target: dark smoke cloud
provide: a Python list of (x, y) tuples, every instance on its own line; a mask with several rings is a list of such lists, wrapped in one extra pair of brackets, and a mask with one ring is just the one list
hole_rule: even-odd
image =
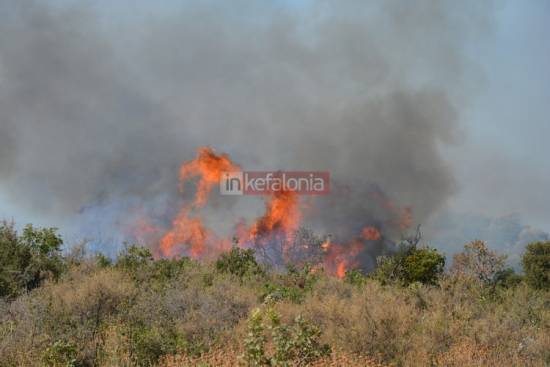
[(472, 82), (463, 71), (471, 66), (462, 58), (464, 44), (483, 33), (489, 22), (490, 7), (473, 2), (327, 1), (307, 2), (297, 8), (250, 1), (220, 2), (192, 2), (159, 16), (108, 16), (88, 7), (49, 6), (47, 2), (4, 0), (0, 10), (0, 167), (2, 188), (17, 199), (18, 205), (61, 218), (89, 213), (128, 208), (114, 201), (132, 202), (148, 211), (159, 211), (177, 195), (177, 165), (192, 158), (197, 147), (206, 144), (227, 152), (246, 169), (280, 169), (329, 170), (338, 182), (355, 184), (356, 194), (348, 201), (332, 201), (329, 206), (320, 201), (322, 223), (329, 227), (335, 223), (352, 223), (351, 218), (375, 216), (372, 202), (361, 185), (375, 185), (401, 205), (412, 207), (417, 221), (422, 222), (438, 209), (454, 191), (454, 178), (439, 153), (440, 144), (452, 144), (460, 134), (460, 111)]

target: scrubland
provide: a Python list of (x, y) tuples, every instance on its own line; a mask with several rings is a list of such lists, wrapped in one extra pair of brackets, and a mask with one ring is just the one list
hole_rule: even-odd
[[(235, 249), (214, 263), (202, 263), (188, 259), (154, 260), (146, 249), (129, 247), (114, 261), (100, 255), (66, 255), (46, 251), (43, 260), (37, 253), (38, 280), (31, 286), (17, 287), (4, 268), (2, 284), (4, 292), (0, 302), (0, 366), (268, 366), (548, 366), (550, 362), (550, 291), (544, 287), (535, 286), (525, 276), (496, 274), (489, 280), (478, 277), (470, 271), (451, 270), (438, 272), (430, 282), (396, 280), (381, 271), (365, 276), (358, 272), (349, 272), (343, 280), (306, 267), (278, 272), (257, 264), (251, 252)], [(6, 228), (3, 228), (3, 262), (7, 261)], [(46, 259), (61, 266), (57, 272), (44, 266)]]

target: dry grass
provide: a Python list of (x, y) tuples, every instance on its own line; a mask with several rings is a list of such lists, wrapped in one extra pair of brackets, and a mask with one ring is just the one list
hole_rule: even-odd
[[(164, 358), (159, 367), (189, 367), (193, 366), (214, 367), (231, 367), (243, 365), (240, 355), (243, 353), (232, 348), (219, 349), (195, 358), (186, 356), (171, 356)], [(315, 362), (309, 365), (313, 367), (384, 367), (385, 365), (379, 363), (371, 358), (352, 354), (340, 351), (335, 351), (330, 355)], [(296, 366), (291, 363), (290, 366)]]
[[(41, 365), (43, 351), (57, 340), (70, 343), (78, 348), (78, 360), (91, 365), (107, 367), (124, 366), (153, 366), (160, 355), (162, 367), (195, 366), (234, 366), (239, 365), (247, 330), (246, 323), (250, 310), (261, 303), (261, 283), (253, 280), (241, 280), (214, 272), (206, 266), (192, 266), (177, 277), (158, 284), (136, 281), (125, 271), (118, 268), (101, 269), (84, 264), (72, 270), (60, 282), (47, 284), (9, 303), (0, 302), (0, 367), (31, 366)], [(443, 279), (438, 287), (417, 285), (407, 288), (384, 286), (373, 280), (356, 287), (333, 278), (321, 277), (311, 291), (304, 291), (303, 303), (281, 299), (273, 306), (285, 322), (291, 322), (299, 313), (322, 331), (321, 342), (329, 344), (334, 352), (312, 366), (533, 366), (540, 367), (550, 365), (550, 292), (536, 291), (523, 284), (495, 292), (467, 278), (451, 277)]]

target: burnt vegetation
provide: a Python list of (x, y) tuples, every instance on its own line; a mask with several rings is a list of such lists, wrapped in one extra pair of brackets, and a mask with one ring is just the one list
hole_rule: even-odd
[[(367, 366), (371, 365), (436, 366), (475, 366), (498, 365), (545, 366), (550, 363), (550, 242), (540, 242), (527, 245), (523, 259), (523, 272), (519, 274), (506, 267), (505, 257), (493, 251), (480, 241), (467, 244), (446, 269), (443, 254), (422, 244), (419, 238), (396, 244), (394, 254), (379, 258), (377, 268), (366, 274), (357, 269), (347, 271), (342, 280), (327, 274), (322, 269), (310, 266), (300, 257), (283, 271), (260, 264), (253, 250), (234, 247), (211, 262), (200, 262), (187, 258), (155, 259), (147, 248), (128, 246), (114, 259), (98, 254), (89, 254), (75, 247), (72, 252), (62, 253), (63, 241), (54, 229), (27, 226), (19, 233), (11, 223), (0, 224), (0, 366), (307, 366)], [(319, 247), (322, 241), (311, 233), (303, 230), (300, 241), (312, 240), (312, 246)]]

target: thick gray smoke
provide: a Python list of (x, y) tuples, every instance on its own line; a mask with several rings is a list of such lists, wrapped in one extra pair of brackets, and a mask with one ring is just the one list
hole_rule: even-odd
[(373, 216), (372, 198), (361, 194), (367, 182), (378, 187), (399, 205), (412, 207), (416, 222), (423, 222), (453, 194), (453, 176), (439, 154), (440, 144), (451, 144), (460, 134), (460, 112), (472, 82), (466, 78), (463, 45), (485, 31), (489, 9), (477, 2), (403, 1), (308, 1), (298, 5), (283, 6), (276, 2), (236, 1), (186, 2), (183, 7), (136, 14), (115, 13), (77, 5), (55, 5), (40, 1), (0, 0), (0, 186), (20, 205), (52, 217), (97, 218), (99, 224), (108, 219), (115, 228), (130, 207), (166, 215), (166, 207), (177, 193), (177, 166), (183, 161), (193, 158), (196, 147), (207, 145), (230, 154), (245, 169), (328, 170), (340, 185), (354, 185), (357, 193), (348, 200), (329, 200), (330, 216), (320, 215), (322, 224), (351, 223), (354, 218)]

